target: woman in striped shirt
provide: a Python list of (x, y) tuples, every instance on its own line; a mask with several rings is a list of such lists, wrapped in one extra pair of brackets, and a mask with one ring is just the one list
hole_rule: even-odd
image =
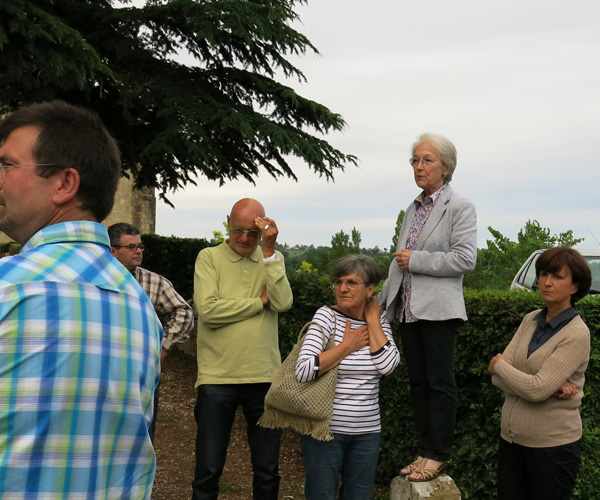
[(332, 421), (329, 428), (335, 438), (331, 441), (319, 441), (307, 436), (302, 436), (302, 450), (306, 477), (305, 492), (307, 500), (334, 500), (339, 487), (341, 499), (370, 500), (373, 490), (380, 440), (379, 381), (381, 376), (391, 373), (399, 363), (399, 353), (392, 337), (390, 325), (373, 295), (381, 274), (378, 266), (371, 257), (355, 254), (340, 258), (331, 275), (337, 301), (336, 305), (320, 307), (312, 319), (322, 327), (328, 339), (334, 334), (335, 347), (323, 352), (324, 341), (321, 329), (314, 324), (309, 328), (296, 365), (296, 376), (301, 383), (312, 380), (337, 366), (338, 371)]

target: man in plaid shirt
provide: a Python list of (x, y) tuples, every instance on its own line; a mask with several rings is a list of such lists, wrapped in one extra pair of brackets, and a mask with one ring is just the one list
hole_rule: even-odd
[(0, 121), (0, 229), (23, 246), (20, 254), (0, 259), (0, 498), (7, 499), (73, 500), (78, 499), (150, 499), (155, 470), (155, 455), (148, 431), (153, 415), (153, 394), (159, 379), (162, 329), (152, 305), (136, 281), (111, 254), (107, 229), (99, 223), (111, 211), (121, 170), (118, 147), (96, 114), (58, 100), (21, 108)]
[[(189, 333), (194, 325), (193, 311), (190, 305), (178, 294), (169, 280), (159, 274), (140, 267), (142, 263), (144, 247), (139, 229), (131, 224), (122, 222), (111, 225), (108, 229), (111, 246), (111, 252), (135, 278), (151, 300), (164, 328), (161, 356), (161, 362), (163, 362), (174, 343), (184, 343), (189, 337)], [(159, 393), (157, 386), (154, 401), (154, 416), (150, 431), (150, 437), (154, 440), (155, 427), (158, 409)]]

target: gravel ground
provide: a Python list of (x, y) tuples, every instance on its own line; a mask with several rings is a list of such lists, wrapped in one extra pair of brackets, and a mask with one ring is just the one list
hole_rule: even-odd
[[(195, 462), (194, 458), (196, 426), (193, 413), (196, 396), (194, 385), (196, 374), (196, 365), (195, 360), (187, 356), (173, 352), (166, 360), (163, 369), (155, 442), (157, 457), (157, 471), (153, 493), (153, 500), (186, 500), (191, 498), (191, 482), (193, 478)], [(220, 484), (219, 500), (252, 500), (252, 476), (249, 450), (246, 438), (244, 416), (240, 412), (236, 417), (224, 472)], [(280, 472), (282, 479), (280, 489), (280, 498), (288, 500), (304, 499), (303, 490), (304, 475), (299, 449), (299, 438), (295, 433), (284, 431), (283, 435), (280, 462)]]

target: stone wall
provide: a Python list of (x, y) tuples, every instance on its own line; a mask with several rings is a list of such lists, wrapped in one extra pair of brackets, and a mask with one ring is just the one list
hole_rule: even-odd
[[(156, 223), (156, 200), (154, 189), (145, 188), (147, 189), (138, 190), (133, 187), (133, 180), (122, 177), (119, 183), (117, 192), (115, 198), (115, 203), (112, 211), (109, 215), (103, 222), (107, 227), (116, 222), (128, 222), (133, 224), (139, 228), (142, 234), (154, 234)], [(0, 231), (0, 243), (5, 243), (13, 241)]]
[(140, 190), (133, 188), (133, 180), (122, 177), (119, 183), (115, 199), (115, 203), (112, 211), (109, 215), (103, 222), (107, 227), (116, 222), (128, 222), (139, 228), (142, 234), (154, 234), (156, 222), (156, 200), (154, 189), (147, 188)]

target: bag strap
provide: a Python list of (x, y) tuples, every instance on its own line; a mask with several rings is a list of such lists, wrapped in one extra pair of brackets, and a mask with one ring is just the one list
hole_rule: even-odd
[[(323, 338), (323, 351), (325, 351), (329, 340), (326, 335), (322, 325), (320, 323), (313, 321), (308, 321), (302, 328), (298, 336), (298, 342), (300, 342), (305, 334), (305, 332), (311, 324), (313, 324), (317, 326), (321, 331)], [(334, 335), (335, 333), (335, 328), (334, 330)]]

